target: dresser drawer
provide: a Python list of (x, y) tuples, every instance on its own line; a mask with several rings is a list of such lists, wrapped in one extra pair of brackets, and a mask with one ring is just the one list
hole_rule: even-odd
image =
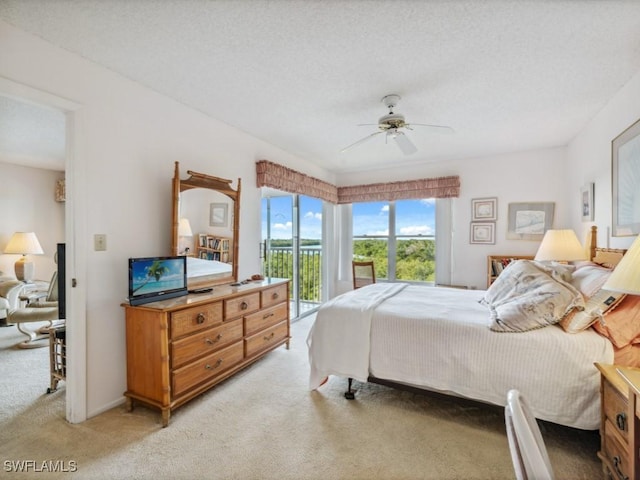
[(225, 312), (224, 319), (227, 320), (238, 316), (243, 315), (257, 311), (260, 307), (260, 292), (241, 296), (225, 300), (224, 302), (225, 306)]
[(178, 396), (193, 387), (212, 378), (239, 363), (243, 360), (243, 346), (242, 342), (238, 342), (172, 372), (172, 398)]
[(190, 333), (215, 326), (222, 323), (223, 315), (222, 302), (216, 302), (210, 304), (191, 307), (186, 309), (171, 313), (170, 322), (171, 327), (170, 334), (171, 339), (175, 339)]
[(261, 292), (261, 304), (262, 308), (268, 307), (279, 303), (287, 300), (288, 296), (288, 284), (285, 284), (266, 289)]
[(630, 456), (628, 451), (628, 447), (620, 442), (614, 433), (616, 426), (607, 420), (605, 423), (604, 442), (603, 440), (604, 453), (606, 458), (613, 468), (613, 472), (619, 472), (623, 475), (619, 478), (629, 478), (630, 465), (629, 460)]
[(175, 341), (171, 345), (172, 368), (176, 368), (195, 358), (211, 352), (242, 339), (243, 335), (243, 328), (242, 321), (238, 320), (237, 321), (226, 323)]
[(287, 307), (285, 303), (282, 303), (273, 307), (245, 316), (244, 320), (245, 330), (245, 335), (251, 335), (273, 325), (287, 319)]
[(250, 357), (287, 338), (288, 334), (287, 321), (283, 321), (283, 322), (262, 331), (245, 339), (246, 357)]
[(609, 381), (605, 381), (603, 387), (603, 407), (605, 416), (608, 421), (611, 422), (611, 427), (616, 429), (623, 437), (625, 441), (628, 441), (628, 426), (629, 420), (627, 416), (628, 401)]

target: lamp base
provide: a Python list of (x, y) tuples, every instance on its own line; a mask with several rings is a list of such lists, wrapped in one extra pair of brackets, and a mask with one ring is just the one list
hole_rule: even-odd
[(31, 282), (34, 277), (35, 267), (34, 263), (27, 260), (26, 256), (22, 256), (15, 264), (14, 266), (16, 277), (19, 280), (25, 282)]

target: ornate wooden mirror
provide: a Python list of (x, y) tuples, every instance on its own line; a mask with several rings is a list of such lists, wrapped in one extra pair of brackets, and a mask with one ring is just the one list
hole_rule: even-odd
[(187, 255), (188, 289), (200, 288), (237, 281), (239, 224), (241, 181), (239, 177), (235, 191), (231, 186), (232, 180), (225, 179), (191, 171), (187, 171), (189, 178), (180, 179), (179, 162), (175, 162), (175, 169), (173, 182), (172, 233), (171, 255)]

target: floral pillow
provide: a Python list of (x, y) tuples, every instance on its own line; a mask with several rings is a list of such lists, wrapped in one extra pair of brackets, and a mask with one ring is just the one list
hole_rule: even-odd
[(558, 323), (570, 312), (575, 308), (584, 309), (584, 299), (581, 293), (569, 283), (561, 279), (559, 275), (550, 268), (536, 262), (525, 260), (518, 260), (511, 263), (501, 274), (485, 293), (484, 297), (479, 301), (489, 308), (491, 321), (490, 329), (497, 332), (523, 332)]
[(553, 270), (553, 275), (556, 276), (557, 274), (560, 278), (566, 282), (571, 282), (573, 274), (576, 269), (576, 265), (563, 264), (556, 262), (552, 262), (547, 266)]

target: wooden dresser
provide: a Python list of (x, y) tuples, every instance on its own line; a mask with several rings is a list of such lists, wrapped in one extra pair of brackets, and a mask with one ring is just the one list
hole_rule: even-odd
[(289, 348), (290, 334), (288, 280), (266, 280), (235, 287), (228, 285), (216, 286), (211, 293), (186, 296), (138, 306), (123, 305), (126, 315), (127, 374), (127, 409), (131, 411), (136, 400), (161, 410), (163, 427), (167, 427), (171, 411), (212, 387), (258, 359), (268, 352), (284, 344)]
[(601, 374), (601, 384), (600, 391), (602, 419), (600, 429), (600, 449), (598, 456), (602, 462), (602, 469), (606, 479), (628, 480), (635, 479), (636, 466), (633, 453), (638, 451), (638, 441), (636, 437), (636, 413), (633, 407), (635, 403), (630, 401), (629, 386), (623, 377), (619, 374), (617, 365), (606, 365), (595, 363)]

